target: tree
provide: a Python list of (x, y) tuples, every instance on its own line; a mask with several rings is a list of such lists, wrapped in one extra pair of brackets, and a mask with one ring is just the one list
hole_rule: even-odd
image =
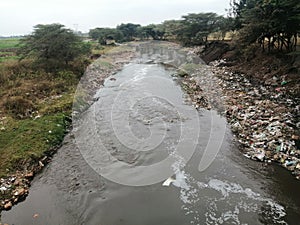
[(207, 43), (209, 34), (218, 30), (218, 23), (220, 20), (222, 18), (215, 13), (193, 13), (182, 17), (183, 19), (181, 23), (182, 23), (182, 28), (179, 32), (178, 35), (178, 39), (185, 45), (192, 45), (203, 44)]
[(176, 39), (178, 33), (182, 28), (182, 21), (178, 20), (166, 20), (168, 21), (164, 21), (162, 25), (163, 25), (165, 32), (165, 37), (168, 39)]
[(150, 36), (153, 40), (162, 40), (164, 38), (165, 32), (164, 26), (161, 24), (149, 24), (151, 25), (144, 26), (138, 29), (139, 35), (139, 36), (143, 38), (147, 38), (147, 40)]
[(297, 38), (300, 31), (300, 0), (295, 0), (241, 0), (232, 2), (232, 11), (236, 21), (235, 23), (236, 29), (240, 30), (242, 42), (246, 45), (257, 42), (261, 45), (264, 52), (265, 48), (265, 41), (267, 41), (267, 47), (269, 52), (273, 49), (277, 49), (281, 51), (285, 50), (289, 52), (296, 50)]
[(101, 35), (102, 29), (104, 28), (93, 28), (95, 29), (90, 29), (89, 32), (89, 37), (90, 37), (94, 40), (98, 40)]
[(132, 41), (137, 35), (137, 29), (142, 25), (136, 24), (128, 23), (126, 24), (122, 24), (118, 26), (117, 25), (117, 30), (121, 31), (123, 33), (125, 41)]
[(92, 39), (97, 40), (98, 40), (100, 44), (105, 45), (106, 45), (107, 40), (111, 40), (112, 39), (118, 42), (122, 42), (124, 41), (124, 37), (123, 33), (115, 28), (94, 28), (96, 29), (92, 29), (89, 31), (89, 35)]
[(64, 25), (58, 24), (53, 24), (45, 25), (39, 24), (34, 27), (34, 32), (22, 40), (23, 44), (21, 51), (23, 57), (27, 57), (31, 56), (35, 57), (40, 61), (44, 61), (48, 62), (53, 61), (57, 62), (59, 65), (62, 61), (67, 65), (71, 61), (80, 56), (86, 54), (90, 52), (90, 48), (88, 44), (83, 43), (80, 38), (73, 33), (70, 29), (65, 29)]
[(137, 29), (137, 37), (141, 39), (142, 40), (149, 39), (150, 36), (149, 35), (146, 28), (143, 26), (139, 27)]
[(234, 31), (234, 19), (231, 17), (223, 17), (221, 16), (219, 21), (218, 24), (220, 35), (221, 33), (222, 40), (224, 40), (227, 32), (232, 31)]
[(231, 8), (229, 14), (230, 16), (234, 18), (234, 29), (236, 29), (237, 30), (242, 28), (242, 13), (248, 9), (250, 9), (254, 7), (254, 1), (250, 0), (231, 0), (230, 3)]

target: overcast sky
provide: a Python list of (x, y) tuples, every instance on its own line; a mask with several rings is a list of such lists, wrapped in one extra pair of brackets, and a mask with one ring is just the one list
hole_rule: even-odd
[(215, 12), (221, 15), (225, 15), (225, 8), (229, 8), (229, 0), (0, 0), (0, 36), (21, 35), (30, 33), (34, 25), (38, 24), (61, 23), (72, 29), (78, 29), (79, 31), (88, 32), (89, 29), (97, 27), (114, 27), (119, 24), (128, 22), (146, 25), (152, 23), (159, 23), (171, 19), (178, 19), (183, 15), (190, 13), (209, 12)]

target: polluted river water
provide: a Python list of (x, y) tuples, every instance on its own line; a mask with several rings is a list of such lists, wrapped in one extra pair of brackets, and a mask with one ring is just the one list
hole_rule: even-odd
[(187, 101), (187, 97), (176, 81), (175, 68), (166, 68), (161, 62), (186, 58), (173, 50), (151, 45), (146, 48), (139, 47), (139, 56), (116, 74), (106, 79), (104, 85), (96, 94), (94, 103), (88, 110), (73, 118), (73, 130), (66, 137), (63, 145), (43, 172), (35, 177), (28, 198), (14, 207), (11, 211), (2, 212), (1, 219), (3, 223), (19, 225), (50, 224), (77, 225), (81, 224), (102, 225), (147, 225), (228, 224), (299, 224), (300, 216), (300, 184), (286, 171), (275, 165), (266, 166), (262, 163), (251, 161), (243, 156), (224, 118), (219, 111), (202, 109), (197, 110)]

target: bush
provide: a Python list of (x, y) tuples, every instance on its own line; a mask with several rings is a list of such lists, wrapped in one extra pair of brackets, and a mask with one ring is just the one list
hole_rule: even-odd
[(4, 109), (8, 111), (13, 114), (13, 117), (22, 118), (30, 116), (30, 115), (35, 109), (34, 105), (33, 104), (30, 100), (26, 99), (21, 96), (13, 96), (8, 98), (4, 101), (3, 105)]

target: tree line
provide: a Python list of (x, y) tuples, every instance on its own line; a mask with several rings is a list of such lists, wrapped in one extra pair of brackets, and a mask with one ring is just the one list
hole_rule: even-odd
[(152, 24), (145, 26), (129, 23), (120, 25), (115, 28), (97, 28), (89, 30), (89, 34), (92, 39), (97, 40), (104, 45), (109, 38), (119, 42), (131, 41), (136, 39), (145, 40), (145, 39), (177, 41), (184, 45), (202, 45), (207, 43), (209, 35), (216, 33), (219, 39), (224, 39), (227, 32), (230, 31), (237, 33), (238, 41), (243, 47), (253, 43), (258, 43), (265, 52), (266, 48), (269, 51), (274, 50), (291, 52), (296, 50), (298, 36), (300, 29), (300, 0), (231, 0), (227, 16), (221, 16), (214, 13), (192, 13), (184, 16), (179, 20), (167, 20), (160, 24)]
[(262, 47), (263, 51), (268, 50), (269, 52), (273, 50), (292, 52), (292, 51), (296, 51), (297, 41), (300, 30), (300, 0), (232, 0), (230, 4), (231, 6), (229, 13), (232, 19), (231, 28), (239, 31), (242, 44), (246, 45), (257, 42)]
[[(205, 45), (209, 40), (209, 35), (218, 33), (218, 39), (224, 39), (227, 31), (235, 31), (238, 35), (237, 41), (243, 47), (256, 43), (260, 45), (263, 51), (284, 51), (289, 52), (296, 51), (297, 41), (300, 30), (300, 0), (231, 0), (230, 6), (227, 16), (221, 16), (215, 13), (193, 13), (183, 16), (178, 20), (168, 20), (158, 24), (151, 24), (144, 26), (139, 24), (127, 23), (123, 23), (114, 28), (99, 27), (89, 30), (89, 36), (103, 45), (107, 44), (111, 40), (118, 42), (124, 42), (136, 40), (145, 40), (149, 39), (158, 40), (166, 40), (178, 42), (185, 46), (192, 45)], [(25, 57), (34, 57), (39, 61), (52, 61), (58, 64), (67, 64), (80, 56), (89, 54), (91, 47), (88, 43), (84, 43), (81, 38), (72, 31), (61, 24), (51, 24), (45, 25), (39, 24), (34, 27), (34, 32), (23, 39), (22, 47), (20, 53)]]
[(183, 16), (181, 20), (167, 20), (160, 24), (151, 24), (144, 26), (137, 24), (128, 23), (119, 25), (115, 28), (94, 28), (89, 31), (89, 35), (93, 40), (98, 40), (100, 44), (106, 44), (108, 40), (114, 40), (117, 42), (123, 42), (137, 40), (146, 40), (150, 39), (157, 40), (164, 40), (177, 41), (185, 45), (198, 45), (205, 44), (208, 40), (209, 34), (216, 32), (221, 32), (222, 39), (225, 37), (225, 33), (229, 30), (228, 21), (230, 19), (218, 15), (215, 13), (194, 13)]

